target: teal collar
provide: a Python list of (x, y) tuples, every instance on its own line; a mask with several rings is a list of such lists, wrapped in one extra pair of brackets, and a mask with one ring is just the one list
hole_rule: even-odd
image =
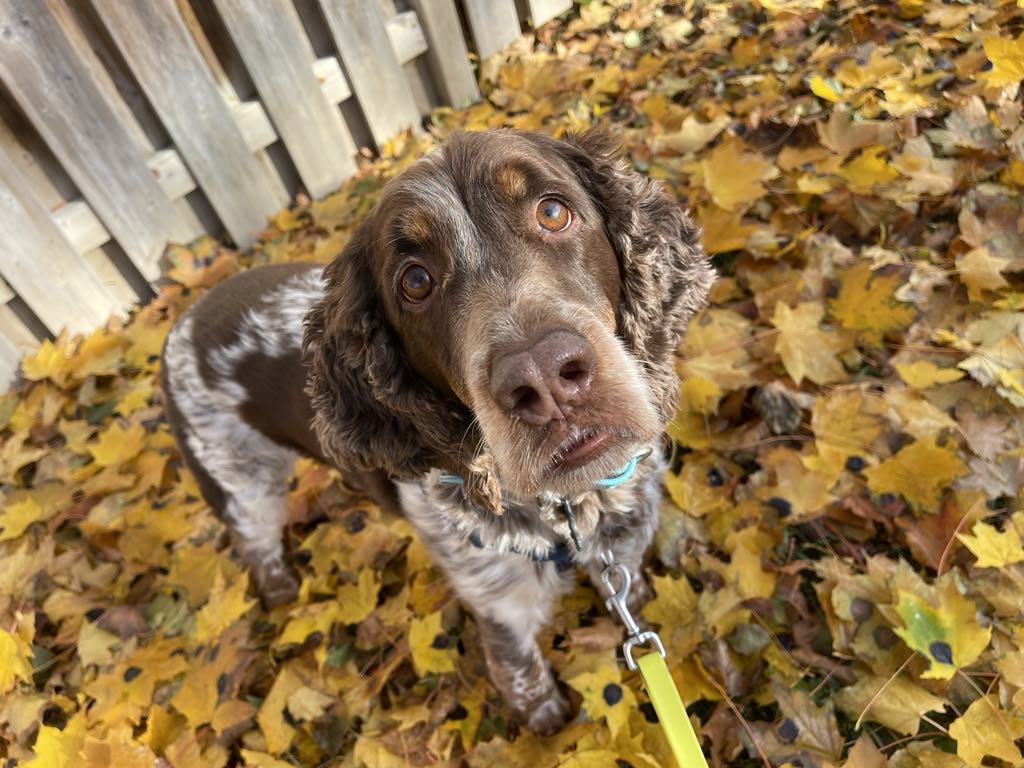
[[(652, 448), (645, 448), (632, 457), (627, 463), (610, 475), (595, 482), (595, 487), (601, 489), (611, 489), (621, 485), (630, 479), (635, 473), (638, 463), (649, 456), (652, 452)], [(439, 482), (444, 485), (463, 485), (464, 481), (460, 474), (444, 473), (439, 478)]]

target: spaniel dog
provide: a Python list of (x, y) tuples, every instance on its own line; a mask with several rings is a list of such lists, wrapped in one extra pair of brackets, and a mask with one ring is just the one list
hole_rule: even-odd
[(231, 530), (266, 606), (292, 601), (298, 583), (283, 554), (287, 480), (300, 453), (331, 463), (385, 503), (394, 498), (477, 621), (492, 679), (517, 717), (535, 732), (550, 733), (563, 725), (569, 711), (535, 639), (559, 597), (571, 588), (573, 565), (598, 576), (604, 549), (629, 570), (643, 593), (640, 564), (656, 527), (663, 457), (662, 431), (674, 413), (679, 387), (674, 355), (688, 319), (704, 303), (714, 275), (692, 222), (657, 183), (626, 168), (607, 135), (593, 132), (562, 141), (538, 134), (504, 131), (457, 134), (387, 184), (378, 203), (330, 265), (286, 264), (249, 270), (218, 284), (181, 316), (166, 340), (162, 369), (168, 416), (182, 453), (206, 499)]

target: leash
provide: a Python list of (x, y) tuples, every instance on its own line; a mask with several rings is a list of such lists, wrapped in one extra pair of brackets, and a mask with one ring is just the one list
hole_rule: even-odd
[[(679, 768), (709, 768), (700, 744), (665, 661), (666, 653), (659, 635), (651, 630), (641, 630), (630, 611), (627, 602), (631, 581), (628, 568), (615, 562), (611, 549), (601, 552), (601, 560), (605, 567), (600, 577), (609, 594), (605, 604), (607, 609), (616, 613), (626, 629), (627, 636), (622, 649), (627, 667), (633, 671), (638, 669), (669, 745)], [(634, 660), (633, 655), (634, 647), (652, 644), (655, 649)], [(617, 575), (621, 585), (616, 589), (612, 579)]]
[[(630, 612), (627, 602), (631, 581), (629, 569), (615, 562), (612, 551), (608, 549), (600, 554), (604, 569), (600, 577), (609, 594), (605, 604), (608, 610), (617, 614), (626, 629), (627, 637), (622, 648), (627, 667), (632, 671), (638, 670), (679, 768), (708, 768), (701, 746), (666, 664), (666, 653), (659, 635), (655, 631), (641, 629)], [(602, 489), (615, 488), (630, 479), (635, 472), (638, 463), (651, 454), (651, 448), (634, 455), (625, 465), (607, 477), (595, 482), (595, 487)], [(560, 571), (575, 565), (566, 543), (561, 542), (545, 556), (516, 552), (536, 562), (555, 562)], [(578, 553), (583, 549), (571, 501), (565, 497), (557, 497), (556, 502), (568, 525), (572, 542)], [(457, 474), (446, 473), (440, 476), (439, 482), (444, 485), (463, 485), (463, 478)], [(633, 655), (634, 647), (652, 645), (655, 649), (634, 660)], [(488, 548), (474, 532), (468, 540), (475, 547), (482, 549)], [(613, 581), (616, 574), (621, 582), (618, 589)]]

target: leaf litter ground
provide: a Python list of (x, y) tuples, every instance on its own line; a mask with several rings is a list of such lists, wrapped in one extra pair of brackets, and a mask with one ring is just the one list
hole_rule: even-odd
[(656, 596), (643, 615), (662, 630), (671, 666), (715, 767), (756, 765), (954, 768), (1021, 764), (1024, 732), (1024, 442), (1024, 262), (1022, 240), (1024, 13), (1015, 3), (837, 3), (812, 0), (670, 4), (591, 1), (482, 64), (483, 102), (462, 112), (437, 111), (430, 136), (397, 138), (336, 194), (278, 213), (252, 253), (241, 254), (209, 239), (170, 251), (169, 281), (148, 305), (82, 339), (58, 338), (24, 361), (25, 382), (0, 403), (0, 483), (0, 755), (22, 766), (402, 766), (669, 766), (671, 760), (640, 683), (615, 661), (621, 634), (587, 583), (564, 599), (543, 646), (581, 711), (561, 735), (541, 740), (511, 725), (486, 677), (473, 621), (463, 613), (406, 523), (346, 494), (332, 470), (300, 460), (291, 485), (289, 538), (305, 582), (298, 603), (266, 614), (247, 594), (248, 580), (176, 453), (159, 405), (158, 352), (171, 320), (213, 283), (248, 266), (301, 259), (327, 260), (337, 253), (386, 181), (452, 130), (511, 126), (560, 134), (603, 122), (619, 135), (632, 165), (667, 184), (692, 209), (721, 274), (708, 309), (695, 319), (681, 349), (682, 405), (670, 428), (677, 450), (649, 572)]

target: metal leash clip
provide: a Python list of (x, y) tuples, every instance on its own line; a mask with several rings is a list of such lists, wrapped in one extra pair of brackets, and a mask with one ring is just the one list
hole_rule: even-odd
[[(628, 569), (623, 565), (615, 563), (612, 551), (607, 548), (600, 555), (604, 568), (601, 575), (601, 579), (610, 596), (605, 601), (606, 608), (618, 615), (626, 630), (627, 636), (622, 648), (627, 667), (631, 670), (637, 670), (637, 665), (632, 656), (634, 647), (652, 643), (662, 658), (666, 657), (664, 646), (658, 634), (650, 630), (640, 630), (628, 607), (627, 601), (631, 583), (631, 577)], [(617, 589), (613, 582), (613, 577), (617, 573), (621, 581), (621, 586)]]

